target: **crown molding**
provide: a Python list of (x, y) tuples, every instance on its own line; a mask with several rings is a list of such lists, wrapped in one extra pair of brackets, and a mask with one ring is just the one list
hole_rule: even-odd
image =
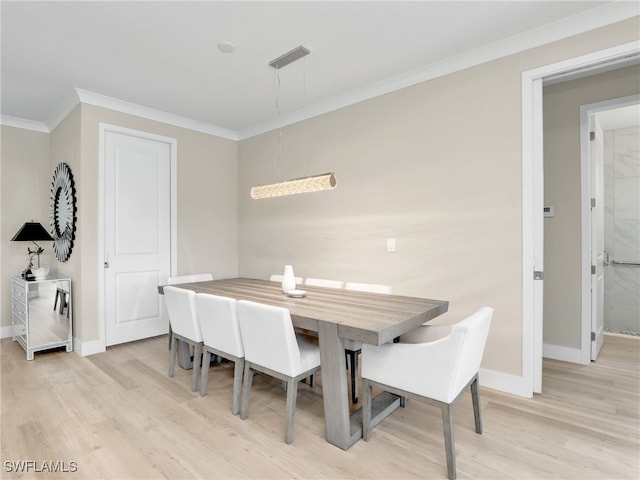
[(50, 128), (44, 123), (10, 116), (2, 114), (0, 117), (0, 125), (8, 126), (23, 129), (44, 133), (50, 133)]
[(623, 1), (610, 3), (581, 14), (512, 36), (463, 54), (418, 68), (330, 99), (281, 116), (277, 119), (268, 120), (237, 131), (227, 129), (81, 89), (74, 88), (79, 100), (70, 102), (46, 123), (1, 115), (0, 124), (41, 132), (49, 133), (81, 102), (133, 115), (171, 125), (236, 141), (248, 138), (373, 98), (503, 57), (537, 47), (640, 15), (640, 4), (635, 1)]
[(158, 110), (88, 91), (83, 89), (75, 88), (77, 94), (81, 103), (89, 104), (163, 123), (236, 141), (238, 140), (237, 133), (234, 131)]
[(268, 120), (239, 131), (237, 139), (241, 140), (326, 113), (433, 79), (504, 57), (560, 40), (640, 15), (640, 4), (634, 1), (620, 1), (608, 4), (581, 14), (512, 36), (457, 56), (424, 66), (333, 98), (307, 107), (287, 115), (281, 115), (279, 119)]

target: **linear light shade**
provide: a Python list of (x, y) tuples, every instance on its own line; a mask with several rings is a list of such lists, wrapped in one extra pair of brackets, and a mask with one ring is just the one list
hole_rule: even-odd
[(252, 187), (250, 193), (252, 199), (259, 199), (291, 195), (301, 193), (306, 193), (324, 190), (329, 190), (336, 187), (335, 173), (327, 173), (319, 175), (290, 180), (272, 184)]

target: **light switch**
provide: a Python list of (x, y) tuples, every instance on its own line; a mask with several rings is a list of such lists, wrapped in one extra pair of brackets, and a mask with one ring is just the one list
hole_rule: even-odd
[(387, 252), (396, 252), (396, 239), (394, 238), (387, 238)]

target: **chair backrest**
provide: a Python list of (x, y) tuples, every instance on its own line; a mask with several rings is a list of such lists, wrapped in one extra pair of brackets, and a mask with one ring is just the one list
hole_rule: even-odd
[(213, 280), (213, 275), (210, 273), (198, 273), (200, 274), (179, 275), (175, 276), (171, 276), (167, 278), (167, 284), (171, 285), (183, 283), (190, 283), (204, 281), (208, 281)]
[(483, 355), (493, 314), (493, 309), (489, 307), (482, 307), (475, 313), (454, 325), (451, 334), (452, 336), (463, 335), (463, 340), (453, 382), (451, 387), (453, 391), (458, 391), (464, 387), (468, 382), (479, 370)]
[[(384, 344), (379, 347), (363, 344), (362, 377), (376, 379), (382, 383), (438, 400), (449, 403), (455, 398), (479, 370), (494, 309), (483, 307), (476, 312), (458, 323), (450, 325), (424, 325), (400, 337), (400, 342), (396, 344)], [(369, 350), (378, 352), (371, 356), (367, 355)]]
[(197, 316), (195, 300), (196, 294), (194, 291), (172, 286), (165, 286), (163, 290), (167, 309), (172, 330), (175, 333), (196, 342), (202, 342), (202, 336)]
[(347, 290), (375, 293), (388, 294), (392, 294), (392, 287), (386, 285), (365, 283), (347, 282), (344, 288)]
[[(276, 274), (272, 274), (270, 277), (270, 281), (280, 282), (281, 283), (283, 279), (283, 275)], [(296, 276), (295, 279), (296, 285), (299, 285), (303, 283), (303, 278), (301, 277)]]
[(203, 341), (205, 345), (230, 354), (236, 357), (240, 358), (244, 357), (244, 351), (237, 313), (237, 301), (232, 298), (202, 293), (198, 293), (195, 298), (197, 314), (202, 334)]
[(307, 278), (305, 281), (305, 285), (332, 288), (340, 289), (344, 287), (344, 282), (342, 281), (324, 279), (316, 278)]
[(287, 309), (243, 300), (237, 302), (238, 317), (243, 341), (246, 360), (278, 372), (294, 377), (300, 371), (301, 357), (300, 352), (291, 320), (290, 314)]

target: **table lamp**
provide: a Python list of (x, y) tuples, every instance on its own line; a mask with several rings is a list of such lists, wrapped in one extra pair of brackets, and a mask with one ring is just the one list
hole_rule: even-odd
[(38, 270), (40, 267), (40, 254), (44, 252), (44, 249), (37, 244), (36, 241), (45, 241), (47, 240), (52, 241), (54, 240), (45, 228), (38, 222), (26, 222), (14, 236), (10, 241), (32, 241), (37, 248), (32, 250), (30, 247), (28, 248), (29, 262), (27, 269), (23, 273), (23, 275), (30, 275), (33, 264), (33, 256), (37, 254), (37, 260)]

